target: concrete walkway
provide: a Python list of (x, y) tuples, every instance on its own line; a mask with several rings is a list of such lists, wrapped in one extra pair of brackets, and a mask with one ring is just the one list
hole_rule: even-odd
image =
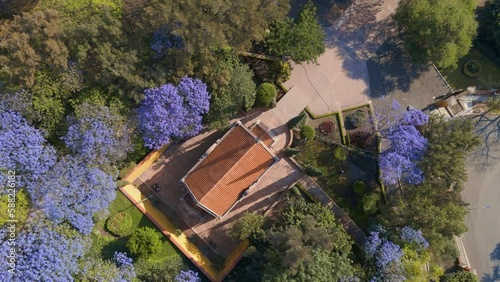
[(292, 64), (293, 69), (290, 79), (284, 84), (290, 91), (278, 102), (277, 107), (272, 110), (272, 114), (284, 122), (295, 116), (307, 105), (316, 115), (338, 111), (342, 108), (368, 102), (369, 80), (366, 62), (380, 46), (394, 31), (390, 15), (395, 12), (399, 0), (358, 0), (351, 5), (332, 27), (326, 29), (326, 52), (318, 58), (317, 64), (312, 63)]

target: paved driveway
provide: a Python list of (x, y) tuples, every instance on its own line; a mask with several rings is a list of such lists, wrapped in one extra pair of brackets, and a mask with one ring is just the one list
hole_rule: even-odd
[(307, 105), (316, 115), (340, 110), (341, 108), (368, 102), (369, 80), (366, 62), (380, 46), (394, 31), (390, 15), (395, 12), (399, 0), (357, 0), (333, 26), (326, 29), (326, 49), (324, 54), (318, 58), (317, 64), (313, 63), (293, 64), (293, 70), (290, 78), (285, 84), (290, 90), (272, 111), (285, 122), (299, 113)]
[(490, 255), (494, 249), (500, 242), (500, 135), (497, 135), (500, 129), (500, 117), (485, 116), (480, 119), (476, 118), (477, 123), (476, 128), (482, 137), (483, 144), (468, 162), (468, 179), (466, 187), (462, 193), (464, 200), (469, 203), (470, 212), (466, 220), (469, 230), (463, 236), (464, 245), (472, 268), (476, 269), (481, 282), (487, 282), (500, 281), (500, 260), (491, 260)]

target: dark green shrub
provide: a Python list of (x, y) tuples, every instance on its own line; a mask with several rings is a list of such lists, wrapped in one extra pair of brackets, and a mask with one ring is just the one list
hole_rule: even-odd
[(354, 113), (349, 115), (345, 118), (346, 125), (346, 129), (354, 129), (359, 127), (364, 123), (366, 118), (364, 112), (361, 110), (359, 110)]
[(363, 197), (362, 202), (362, 208), (365, 213), (369, 215), (375, 214), (377, 210), (377, 206), (380, 200), (380, 194), (375, 192), (373, 193), (367, 194)]
[(479, 76), (480, 75), (482, 71), (482, 67), (481, 63), (477, 60), (470, 60), (466, 62), (463, 67), (463, 71), (466, 76), (474, 78)]
[(295, 117), (294, 117), (287, 122), (287, 125), (289, 129), (292, 129), (298, 127), (306, 118), (306, 114), (301, 114)]
[(127, 185), (131, 183), (130, 182), (126, 180), (119, 180), (116, 182), (116, 186), (119, 188)]
[(276, 97), (277, 93), (276, 89), (274, 85), (269, 83), (262, 83), (258, 88), (257, 90), (256, 101), (255, 103), (257, 106), (266, 107), (270, 106), (274, 98)]
[(347, 158), (347, 154), (346, 150), (342, 147), (339, 146), (334, 149), (334, 155), (336, 160), (341, 161), (345, 161)]
[(136, 166), (136, 163), (134, 162), (130, 162), (125, 165), (125, 166), (121, 168), (119, 174), (119, 178), (122, 179), (126, 177)]
[(286, 148), (284, 151), (284, 155), (287, 157), (292, 157), (298, 154), (299, 152), (300, 154), (300, 150), (293, 148)]
[(313, 140), (315, 136), (315, 132), (313, 128), (311, 126), (307, 125), (303, 127), (302, 128), (300, 131), (300, 135), (302, 139), (305, 139), (309, 141)]
[(115, 214), (108, 219), (106, 223), (106, 227), (108, 231), (117, 236), (122, 237), (126, 236), (130, 233), (132, 225), (133, 222), (131, 217), (128, 213), (122, 212)]
[(146, 256), (150, 256), (156, 254), (160, 252), (162, 247), (161, 236), (159, 232), (155, 229), (148, 227), (143, 227), (136, 230), (128, 241), (126, 245), (132, 254), (139, 257)]
[(366, 189), (366, 186), (364, 182), (360, 180), (358, 180), (353, 183), (353, 188), (356, 194), (360, 196), (361, 196), (365, 193)]
[(310, 176), (315, 176), (313, 177), (322, 176), (323, 174), (323, 172), (317, 168), (313, 166), (307, 166), (305, 169), (306, 174)]

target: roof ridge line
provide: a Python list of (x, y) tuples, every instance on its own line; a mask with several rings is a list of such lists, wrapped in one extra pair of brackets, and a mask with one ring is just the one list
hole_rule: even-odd
[[(251, 149), (256, 145), (263, 147), (266, 152), (273, 158), (275, 158), (275, 155), (270, 152), (259, 138), (243, 125), (243, 123), (239, 122), (235, 129), (238, 125), (239, 126), (245, 130), (254, 140), (254, 142), (250, 148), (231, 166), (228, 170), (214, 185), (214, 187), (218, 185), (232, 170), (236, 165), (240, 163), (245, 156), (249, 154), (250, 150)], [(200, 198), (199, 202), (200, 202), (215, 189), (212, 189), (202, 197)]]

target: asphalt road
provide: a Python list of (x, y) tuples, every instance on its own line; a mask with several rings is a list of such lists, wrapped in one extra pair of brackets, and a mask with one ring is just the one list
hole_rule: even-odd
[(471, 205), (469, 206), (470, 212), (466, 219), (469, 230), (462, 236), (466, 251), (472, 268), (476, 269), (481, 282), (487, 282), (500, 281), (500, 273), (498, 273), (498, 267), (495, 271), (493, 267), (500, 265), (500, 261), (494, 261), (490, 260), (490, 254), (498, 243), (500, 243), (500, 161), (485, 170), (478, 170), (474, 167), (470, 167), (468, 173), (468, 181), (466, 187), (462, 193), (463, 199)]

